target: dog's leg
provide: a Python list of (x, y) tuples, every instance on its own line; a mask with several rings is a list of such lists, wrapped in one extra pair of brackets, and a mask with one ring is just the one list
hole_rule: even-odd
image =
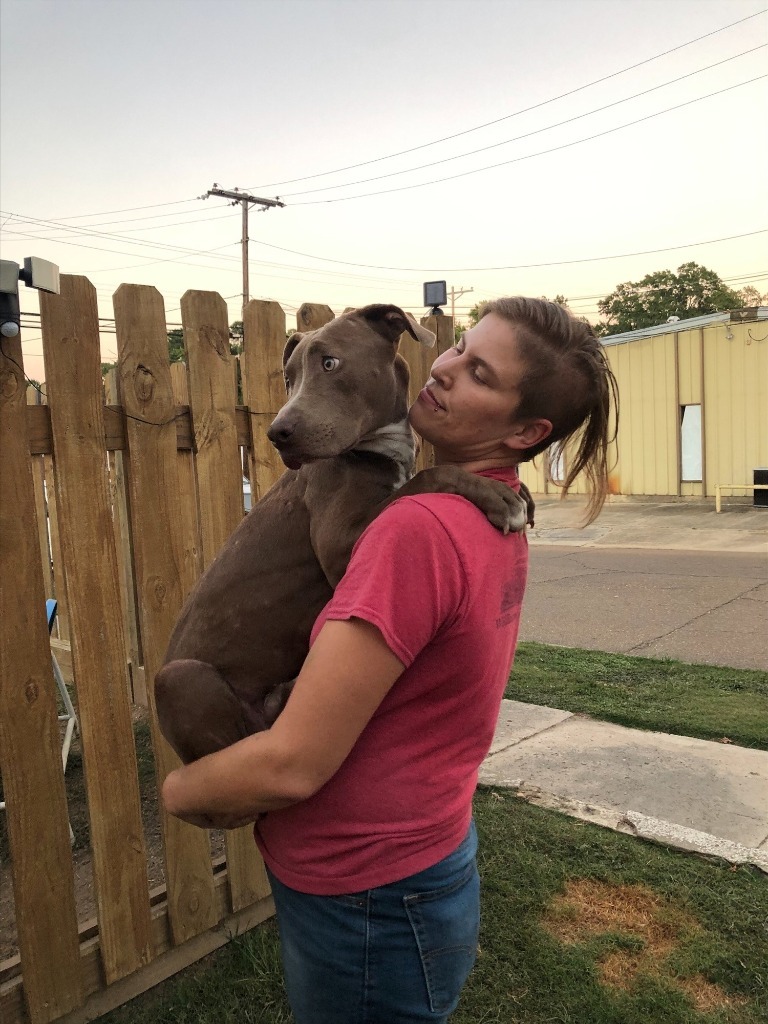
[(486, 516), (492, 524), (504, 533), (523, 531), (529, 522), (532, 526), (533, 502), (527, 488), (518, 493), (503, 482), (468, 472), (456, 466), (439, 466), (422, 470), (389, 497), (386, 502), (378, 507), (375, 514), (379, 514), (386, 505), (403, 496), (434, 492), (460, 495), (476, 505)]
[(186, 659), (168, 662), (158, 673), (155, 682), (155, 700), (161, 732), (185, 764), (222, 749), (267, 726), (257, 710), (251, 716), (224, 679), (212, 665), (194, 660)]

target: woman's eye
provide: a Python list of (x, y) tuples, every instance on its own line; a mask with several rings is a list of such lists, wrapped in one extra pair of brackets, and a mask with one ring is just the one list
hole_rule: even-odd
[(340, 360), (336, 357), (327, 356), (322, 359), (322, 366), (324, 371), (329, 372), (337, 368), (339, 364)]

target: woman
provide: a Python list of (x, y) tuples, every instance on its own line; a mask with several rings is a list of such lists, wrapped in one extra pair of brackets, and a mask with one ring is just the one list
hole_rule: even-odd
[[(371, 524), (357, 543), (347, 573), (314, 626), (311, 649), (284, 711), (272, 728), (168, 775), (162, 791), (167, 811), (203, 827), (232, 827), (256, 820), (255, 837), (269, 870), (277, 911), (287, 989), (297, 1024), (391, 1024), (447, 1021), (475, 958), (479, 924), (479, 890), (471, 809), (478, 768), (489, 748), (514, 653), (527, 570), (526, 536), (502, 536), (471, 503), (452, 495), (430, 494), (396, 501)], [(514, 297), (488, 303), (457, 346), (440, 356), (409, 414), (412, 427), (435, 448), (435, 459), (518, 486), (517, 466), (555, 443), (578, 439), (565, 491), (582, 471), (591, 484), (590, 521), (598, 514), (606, 495), (610, 408), (616, 383), (593, 331), (557, 304)]]

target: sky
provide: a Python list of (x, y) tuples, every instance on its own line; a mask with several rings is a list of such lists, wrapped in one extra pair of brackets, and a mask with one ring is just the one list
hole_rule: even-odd
[[(327, 303), (335, 312), (372, 302), (393, 302), (423, 316), (423, 282), (445, 279), (460, 318), (478, 301), (506, 294), (566, 296), (574, 312), (598, 320), (597, 302), (622, 282), (693, 260), (709, 267), (736, 289), (750, 283), (768, 293), (768, 15), (764, 0), (214, 0), (3, 0), (0, 4), (0, 252), (7, 261), (36, 256), (55, 262), (63, 273), (85, 275), (97, 288), (104, 362), (115, 358), (112, 295), (121, 283), (152, 284), (163, 294), (168, 324), (180, 322), (180, 298), (187, 289), (214, 290), (226, 298), (231, 320), (241, 319), (241, 210), (221, 198), (201, 198), (214, 185), (286, 202), (284, 207), (249, 213), (250, 297), (280, 301), (291, 329), (301, 302)], [(26, 372), (42, 380), (42, 341), (34, 316), (27, 318), (21, 334)], [(20, 287), (21, 311), (37, 312), (37, 293)]]

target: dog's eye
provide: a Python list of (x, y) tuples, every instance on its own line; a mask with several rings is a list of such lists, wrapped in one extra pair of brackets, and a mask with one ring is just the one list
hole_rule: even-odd
[(322, 366), (324, 371), (329, 372), (337, 368), (340, 361), (337, 357), (327, 356), (322, 359)]

